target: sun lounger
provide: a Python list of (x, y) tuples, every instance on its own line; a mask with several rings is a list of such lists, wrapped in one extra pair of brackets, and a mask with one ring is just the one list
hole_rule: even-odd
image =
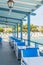
[(43, 65), (43, 57), (39, 56), (39, 53), (37, 48), (28, 48), (24, 50), (23, 49), (21, 54), (22, 56), (21, 61), (21, 65)]
[(21, 59), (21, 49), (22, 51), (25, 47), (25, 42), (18, 42), (16, 45), (16, 50), (15, 51), (17, 59)]

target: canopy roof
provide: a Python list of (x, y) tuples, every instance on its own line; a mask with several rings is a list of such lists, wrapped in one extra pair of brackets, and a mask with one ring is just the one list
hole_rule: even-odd
[[(12, 22), (11, 21), (15, 23), (15, 22), (19, 23), (17, 22), (21, 23), (20, 22), (26, 15), (27, 17), (29, 13), (31, 13), (41, 6), (43, 3), (43, 1), (41, 0), (14, 0), (14, 6), (10, 15), (9, 14), (9, 8), (7, 4), (7, 1), (9, 0), (0, 0), (0, 20), (3, 20), (5, 21), (5, 17), (6, 19), (7, 17), (8, 21)], [(2, 21), (0, 21), (0, 22), (1, 22)]]

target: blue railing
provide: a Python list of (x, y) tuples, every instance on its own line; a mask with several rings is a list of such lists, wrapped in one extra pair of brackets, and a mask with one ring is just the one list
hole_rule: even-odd
[(31, 43), (35, 45), (36, 48), (39, 48), (39, 45), (42, 45), (43, 47), (43, 43), (41, 43), (30, 40), (25, 39), (20, 40), (20, 38), (16, 39), (18, 38), (14, 38), (15, 41), (18, 42), (16, 41), (22, 42), (22, 40), (24, 40), (25, 44), (27, 40), (27, 45), (29, 41), (30, 43), (31, 45)]
[(39, 46), (39, 45), (43, 46), (43, 43), (40, 43), (35, 41), (24, 39), (22, 39), (26, 42), (27, 41), (28, 43), (29, 41), (31, 45), (31, 43), (35, 45), (36, 48), (40, 47)]

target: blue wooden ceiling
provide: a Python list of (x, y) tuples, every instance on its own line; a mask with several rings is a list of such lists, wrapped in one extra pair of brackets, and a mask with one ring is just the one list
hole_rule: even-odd
[[(43, 1), (41, 0), (14, 0), (14, 8), (13, 6), (12, 11), (10, 15), (9, 14), (9, 8), (7, 4), (7, 1), (9, 0), (0, 0), (0, 20), (4, 18), (4, 19), (7, 18), (9, 22), (10, 21), (15, 22), (19, 22), (28, 14), (32, 12), (38, 8), (42, 5), (43, 5)], [(15, 20), (14, 21), (14, 19), (15, 19)]]

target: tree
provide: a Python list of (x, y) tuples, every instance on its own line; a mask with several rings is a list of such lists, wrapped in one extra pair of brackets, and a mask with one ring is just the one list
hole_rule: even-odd
[(3, 32), (5, 30), (2, 28), (0, 28), (0, 32)]
[(42, 32), (43, 34), (43, 26), (41, 26), (40, 32)]
[(32, 24), (30, 26), (30, 31), (34, 32), (38, 32), (37, 26)]

